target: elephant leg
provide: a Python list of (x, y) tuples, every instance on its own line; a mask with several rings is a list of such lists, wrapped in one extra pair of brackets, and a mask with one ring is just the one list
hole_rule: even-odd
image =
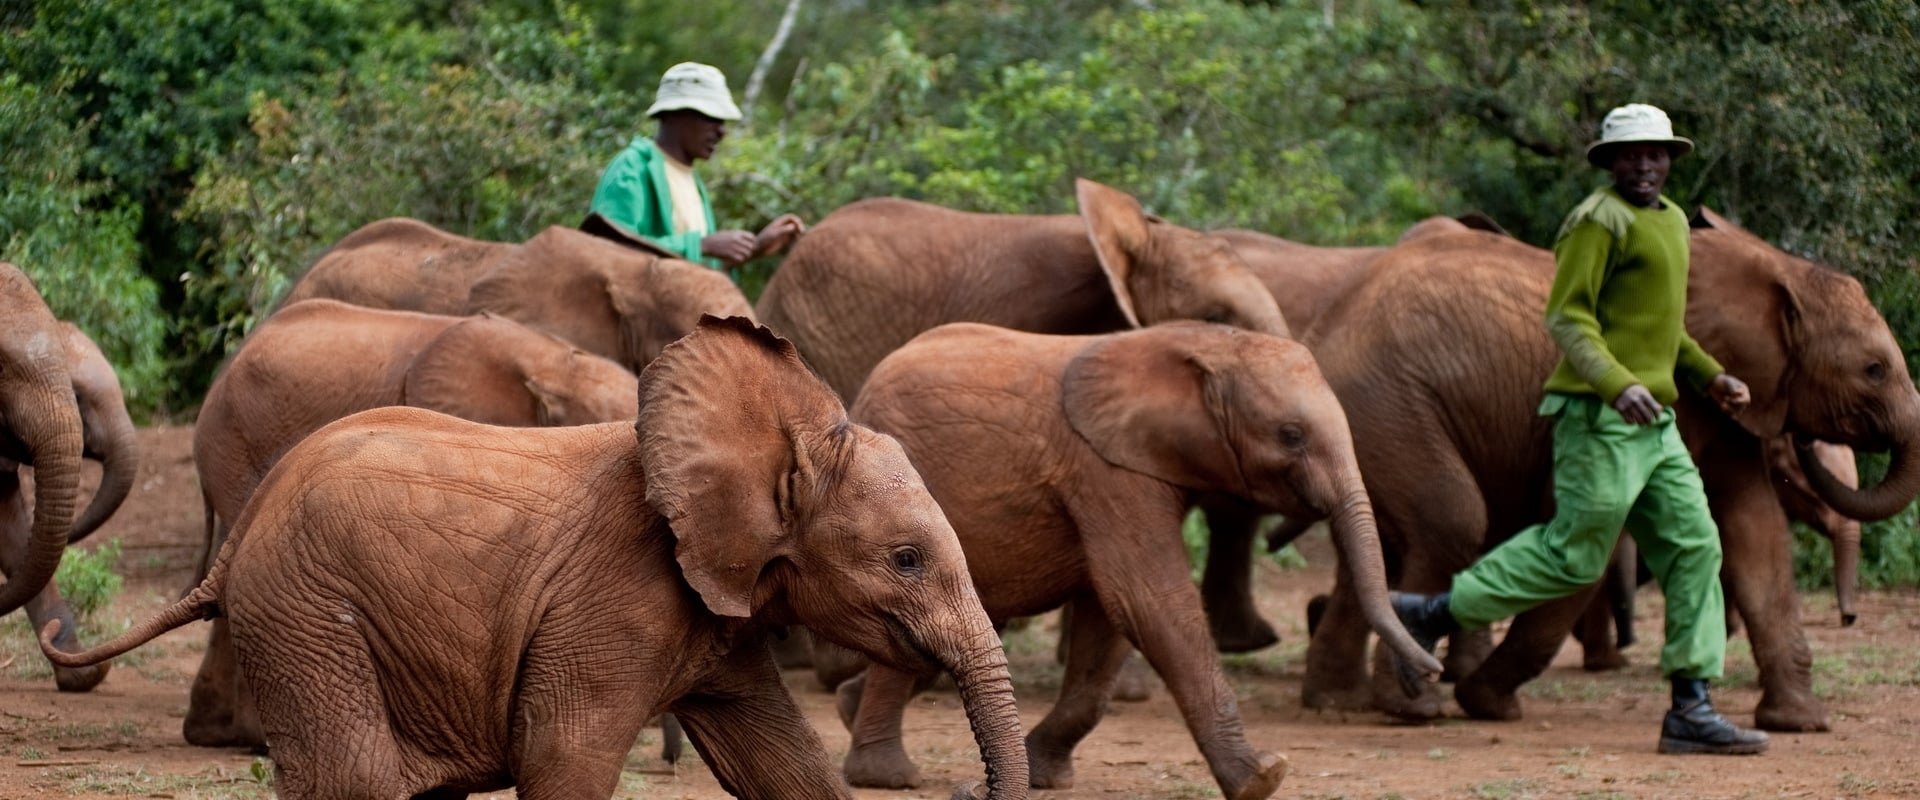
[(1072, 788), (1073, 782), (1072, 752), (1103, 716), (1106, 698), (1113, 692), (1123, 666), (1133, 650), (1117, 632), (1094, 595), (1084, 593), (1069, 602), (1073, 621), (1071, 628), (1062, 630), (1068, 654), (1059, 697), (1047, 716), (1028, 734), (1027, 743), (1032, 787), (1046, 789)]
[(264, 751), (266, 742), (252, 693), (242, 678), (234, 647), (229, 620), (218, 618), (213, 621), (201, 664), (190, 690), (188, 711), (182, 728), (183, 736), (188, 743), (203, 747), (246, 747)]
[(1372, 708), (1373, 700), (1366, 672), (1369, 629), (1345, 570), (1336, 570), (1334, 587), (1326, 597), (1315, 631), (1311, 635), (1302, 690), (1303, 707), (1318, 709), (1362, 710)]
[(1634, 594), (1637, 587), (1637, 550), (1630, 536), (1623, 535), (1617, 545), (1601, 587), (1575, 623), (1574, 635), (1581, 644), (1583, 653), (1583, 668), (1588, 671), (1608, 671), (1622, 669), (1629, 663), (1620, 650), (1633, 642), (1633, 620)]
[(1088, 573), (1105, 614), (1159, 673), (1227, 800), (1259, 800), (1276, 792), (1287, 772), (1287, 760), (1273, 752), (1255, 752), (1246, 739), (1235, 695), (1225, 676), (1205, 626), (1205, 614), (1199, 594), (1190, 577), (1179, 532), (1184, 506), (1152, 507), (1155, 490), (1166, 491), (1156, 483), (1150, 487), (1114, 487), (1119, 497), (1139, 498), (1134, 502), (1072, 500), (1069, 507), (1086, 543)]
[(845, 777), (851, 785), (870, 788), (903, 789), (916, 788), (921, 780), (919, 771), (904, 749), (902, 727), (905, 709), (915, 691), (916, 676), (879, 664), (871, 664), (860, 682), (843, 684), (842, 690), (857, 692), (856, 709), (850, 731), (849, 750), (843, 765)]
[[(21, 491), (17, 473), (7, 472), (0, 475), (0, 573), (9, 576), (17, 574), (25, 565), (31, 529), (31, 508), (26, 494)], [(40, 631), (51, 620), (60, 620), (61, 630), (53, 643), (58, 649), (71, 652), (79, 649), (78, 630), (71, 607), (62, 599), (55, 582), (49, 581), (42, 591), (25, 605), (34, 632)], [(54, 667), (56, 687), (63, 692), (85, 692), (97, 686), (109, 672), (111, 662), (105, 662), (92, 667), (77, 669)]]
[(1455, 682), (1477, 670), (1496, 648), (1490, 630), (1456, 632), (1447, 638), (1447, 648), (1443, 662), (1442, 682)]
[(1268, 622), (1261, 617), (1253, 602), (1252, 585), (1253, 556), (1260, 516), (1258, 510), (1242, 502), (1226, 498), (1211, 498), (1202, 504), (1210, 534), (1208, 551), (1201, 591), (1210, 629), (1219, 651), (1231, 653), (1248, 652), (1271, 646), (1279, 641), (1279, 636)]
[[(404, 752), (384, 712), (379, 687), (372, 678), (379, 673), (358, 632), (333, 623), (316, 609), (301, 609), (292, 614), (275, 615), (272, 625), (249, 624), (248, 618), (232, 621), (233, 650), (240, 654), (240, 665), (257, 679), (265, 735), (272, 739), (276, 794), (287, 800), (377, 799), (404, 800), (435, 787), (410, 785), (404, 776)], [(297, 630), (307, 635), (288, 637), (287, 630)]]
[(1523, 714), (1517, 694), (1518, 687), (1543, 673), (1560, 650), (1575, 622), (1593, 602), (1600, 590), (1597, 584), (1572, 595), (1544, 603), (1515, 617), (1505, 636), (1480, 668), (1462, 678), (1455, 686), (1455, 699), (1470, 717), (1489, 720), (1518, 720)]
[[(1138, 703), (1150, 699), (1152, 690), (1152, 680), (1147, 666), (1130, 647), (1130, 653), (1122, 665), (1118, 678), (1114, 683), (1110, 699), (1121, 702)], [(1055, 653), (1056, 663), (1066, 664), (1072, 638), (1072, 614), (1073, 604), (1069, 603), (1061, 608), (1059, 631)]]
[(1616, 645), (1614, 620), (1605, 595), (1595, 597), (1583, 611), (1575, 624), (1573, 632), (1575, 639), (1581, 644), (1583, 655), (1583, 667), (1586, 671), (1597, 672), (1619, 670), (1629, 663)]
[[(736, 652), (721, 672), (723, 682), (676, 701), (671, 707), (686, 731), (689, 739), (727, 794), (747, 800), (845, 800), (851, 797), (844, 781), (836, 773), (823, 744), (789, 694), (769, 653)], [(594, 797), (598, 800), (612, 794), (611, 786)], [(617, 782), (619, 764), (614, 762), (614, 776)]]
[(670, 713), (661, 714), (662, 743), (661, 758), (669, 764), (676, 764), (682, 754), (684, 736), (683, 729), (676, 716)]
[(1720, 527), (1723, 555), (1722, 577), (1731, 603), (1747, 623), (1747, 634), (1759, 672), (1763, 695), (1754, 715), (1759, 728), (1775, 731), (1826, 731), (1831, 728), (1825, 707), (1812, 691), (1810, 650), (1799, 625), (1798, 601), (1793, 582), (1789, 522), (1760, 465), (1761, 449), (1756, 441), (1749, 448), (1744, 437), (1736, 437), (1749, 452), (1717, 453), (1711, 471), (1703, 469), (1708, 495)]

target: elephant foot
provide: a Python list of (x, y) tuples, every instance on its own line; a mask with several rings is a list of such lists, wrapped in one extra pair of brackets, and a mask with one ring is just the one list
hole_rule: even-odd
[(1256, 758), (1256, 766), (1254, 771), (1245, 782), (1236, 787), (1227, 788), (1224, 795), (1232, 800), (1263, 800), (1272, 796), (1279, 788), (1289, 771), (1290, 763), (1283, 755), (1270, 752), (1261, 752)]
[(1757, 727), (1763, 730), (1777, 732), (1827, 732), (1831, 730), (1829, 719), (1825, 709), (1818, 701), (1810, 698), (1796, 701), (1776, 701), (1774, 693), (1767, 693), (1755, 711), (1755, 722)]
[(90, 667), (75, 669), (55, 668), (55, 679), (58, 690), (62, 692), (88, 692), (102, 682), (109, 672), (111, 661)]
[(845, 727), (852, 732), (863, 695), (865, 678), (863, 674), (854, 679), (841, 683), (836, 692), (836, 710)]
[(907, 755), (899, 739), (851, 748), (842, 767), (850, 785), (865, 788), (894, 789), (916, 789), (921, 781), (920, 772)]
[(1376, 674), (1372, 688), (1372, 707), (1399, 719), (1407, 721), (1426, 721), (1444, 716), (1444, 699), (1436, 685), (1426, 684), (1418, 697), (1408, 697), (1400, 685), (1398, 679), (1390, 673)]
[(266, 745), (263, 732), (256, 727), (236, 723), (230, 714), (222, 714), (209, 720), (210, 714), (194, 714), (194, 709), (190, 707), (188, 716), (182, 727), (183, 738), (193, 746), (214, 748), (245, 747), (258, 753), (265, 751)]
[(1583, 653), (1583, 670), (1590, 672), (1603, 672), (1623, 669), (1631, 663), (1628, 658), (1617, 650), (1594, 650)]
[(1520, 720), (1524, 714), (1516, 692), (1504, 691), (1488, 686), (1484, 681), (1475, 681), (1470, 678), (1455, 684), (1455, 699), (1466, 713), (1473, 719), (1507, 721)]
[(1030, 786), (1036, 789), (1071, 789), (1074, 784), (1074, 774), (1071, 745), (1063, 747), (1042, 743), (1029, 736), (1026, 744), (1029, 758)]
[(1218, 651), (1224, 653), (1242, 653), (1256, 651), (1278, 643), (1281, 639), (1272, 626), (1250, 609), (1210, 610), (1208, 616), (1211, 633)]

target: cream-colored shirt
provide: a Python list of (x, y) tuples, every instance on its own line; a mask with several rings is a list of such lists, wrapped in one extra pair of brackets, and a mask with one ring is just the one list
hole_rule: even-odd
[(695, 232), (703, 234), (709, 232), (705, 212), (691, 166), (680, 163), (671, 157), (666, 157), (664, 166), (672, 205), (671, 222), (675, 233)]

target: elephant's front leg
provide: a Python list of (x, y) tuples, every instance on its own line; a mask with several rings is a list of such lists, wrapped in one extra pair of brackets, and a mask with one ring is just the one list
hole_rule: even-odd
[(1515, 720), (1523, 716), (1516, 689), (1545, 671), (1566, 640), (1573, 626), (1599, 592), (1597, 584), (1572, 595), (1544, 603), (1517, 616), (1500, 643), (1479, 667), (1455, 683), (1455, 698), (1465, 712), (1476, 719)]
[(1268, 622), (1261, 617), (1253, 602), (1251, 575), (1260, 514), (1257, 510), (1231, 498), (1211, 498), (1202, 504), (1209, 533), (1209, 545), (1202, 587), (1202, 596), (1211, 632), (1220, 651), (1234, 653), (1258, 650), (1278, 643), (1279, 636)]
[(1185, 505), (1175, 504), (1162, 508), (1151, 502), (1156, 492), (1145, 487), (1133, 492), (1118, 486), (1114, 494), (1135, 500), (1119, 503), (1103, 498), (1073, 502), (1073, 514), (1086, 543), (1089, 576), (1106, 616), (1140, 650), (1162, 678), (1227, 800), (1259, 800), (1275, 793), (1287, 772), (1287, 760), (1275, 753), (1254, 751), (1246, 740), (1235, 696), (1214, 652), (1199, 594), (1190, 578), (1179, 529)]
[[(31, 508), (14, 472), (0, 473), (0, 572), (8, 576), (18, 574), (25, 564), (31, 528)], [(57, 648), (67, 651), (79, 650), (77, 627), (71, 607), (61, 596), (54, 581), (49, 581), (40, 593), (30, 600), (25, 607), (35, 631), (42, 630), (49, 621), (57, 619), (61, 622), (60, 632), (54, 643)], [(55, 667), (56, 686), (63, 692), (85, 692), (98, 685), (108, 673), (111, 661), (87, 668), (75, 669)]]
[(1093, 592), (1084, 592), (1069, 603), (1066, 613), (1074, 622), (1063, 626), (1065, 666), (1060, 693), (1055, 705), (1027, 737), (1031, 782), (1034, 788), (1053, 789), (1072, 788), (1074, 776), (1071, 756), (1078, 743), (1095, 727), (1105, 712), (1105, 699), (1112, 693), (1132, 649), (1118, 633)]
[(1373, 698), (1368, 686), (1366, 653), (1370, 628), (1363, 615), (1346, 570), (1336, 569), (1335, 584), (1322, 607), (1309, 643), (1305, 677), (1302, 690), (1302, 706), (1315, 709), (1363, 710), (1373, 707)]
[(1776, 731), (1829, 731), (1828, 713), (1811, 688), (1811, 653), (1799, 624), (1798, 604), (1793, 582), (1790, 532), (1787, 519), (1760, 466), (1758, 445), (1751, 456), (1756, 460), (1711, 471), (1706, 491), (1720, 524), (1723, 549), (1722, 577), (1731, 603), (1747, 622), (1747, 633), (1759, 671), (1764, 694), (1754, 716), (1761, 729)]
[(687, 735), (726, 793), (748, 800), (821, 799), (847, 800), (852, 793), (832, 765), (826, 749), (789, 694), (769, 653), (763, 648), (741, 648), (731, 658), (716, 683), (671, 704)]
[[(891, 789), (917, 788), (921, 780), (919, 771), (904, 749), (902, 726), (905, 709), (916, 689), (916, 676), (873, 662), (862, 678), (841, 685), (843, 712), (851, 704), (855, 709), (850, 727), (851, 740), (844, 766), (845, 778), (854, 786)], [(858, 693), (858, 697), (848, 698), (848, 693)]]

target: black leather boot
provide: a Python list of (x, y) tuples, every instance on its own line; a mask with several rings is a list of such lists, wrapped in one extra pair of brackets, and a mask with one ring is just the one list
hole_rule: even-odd
[(1389, 602), (1399, 619), (1416, 642), (1430, 653), (1434, 652), (1440, 639), (1458, 630), (1460, 626), (1449, 610), (1450, 592), (1428, 595), (1397, 592), (1389, 592)]
[(1739, 728), (1719, 714), (1710, 703), (1706, 679), (1671, 677), (1673, 706), (1664, 718), (1658, 751), (1667, 754), (1704, 754), (1747, 755), (1763, 753), (1768, 748), (1769, 738), (1764, 732)]

